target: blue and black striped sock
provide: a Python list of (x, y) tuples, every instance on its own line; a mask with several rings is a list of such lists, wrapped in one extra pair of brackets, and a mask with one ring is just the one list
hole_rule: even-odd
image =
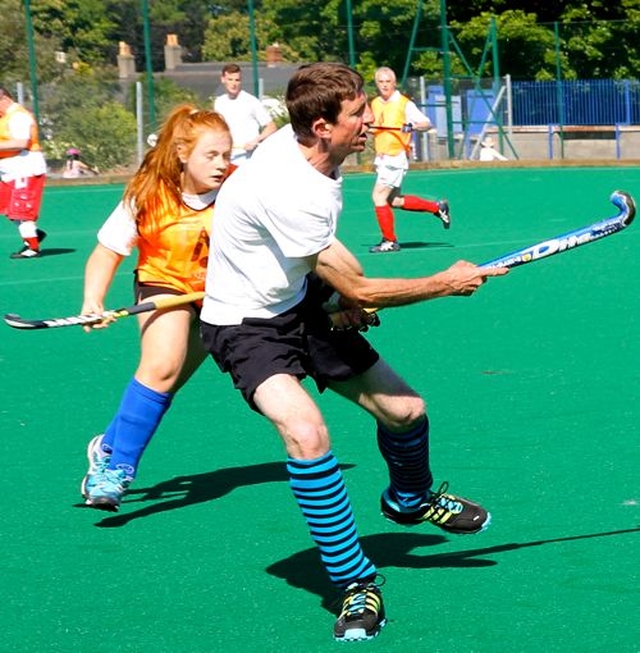
[(415, 510), (428, 498), (433, 479), (430, 469), (429, 460), (429, 424), (427, 416), (423, 421), (410, 431), (399, 433), (394, 433), (385, 428), (383, 424), (378, 421), (377, 436), (379, 449), (389, 469), (391, 498), (397, 502), (402, 510), (410, 511)]
[(376, 575), (376, 567), (363, 553), (357, 533), (352, 509), (339, 465), (332, 453), (328, 453), (315, 460), (302, 460), (289, 457), (287, 461), (287, 470), (290, 476), (290, 485), (309, 527), (312, 538), (319, 547), (322, 560), (332, 582), (340, 587), (344, 587), (356, 580), (368, 579)]

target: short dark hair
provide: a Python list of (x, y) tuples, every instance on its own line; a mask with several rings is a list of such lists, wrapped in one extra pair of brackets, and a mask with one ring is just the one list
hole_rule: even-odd
[(232, 64), (227, 64), (223, 67), (222, 71), (222, 75), (224, 75), (228, 73), (240, 73), (241, 75), (241, 69), (239, 65), (234, 63), (230, 63)]
[(8, 97), (9, 99), (13, 99), (13, 96), (9, 90), (5, 87), (0, 85), (0, 97)]
[(302, 66), (293, 74), (288, 85), (285, 98), (293, 131), (300, 137), (313, 137), (311, 126), (316, 119), (322, 118), (335, 125), (342, 108), (342, 101), (354, 99), (363, 92), (364, 80), (359, 73), (344, 64), (320, 62)]

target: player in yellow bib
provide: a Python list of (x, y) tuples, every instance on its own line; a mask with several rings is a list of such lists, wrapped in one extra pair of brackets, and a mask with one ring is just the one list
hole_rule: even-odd
[[(375, 74), (375, 80), (379, 95), (370, 104), (375, 119), (372, 128), (374, 136), (376, 179), (372, 195), (376, 217), (382, 236), (380, 243), (370, 248), (371, 253), (397, 252), (401, 249), (396, 235), (393, 208), (409, 211), (427, 212), (432, 214), (440, 220), (445, 228), (449, 229), (450, 221), (449, 205), (445, 200), (435, 201), (424, 199), (414, 195), (404, 195), (401, 190), (402, 182), (409, 168), (411, 137), (412, 131), (427, 131), (432, 127), (428, 117), (418, 108), (416, 104), (396, 89), (396, 77), (394, 71), (387, 67), (380, 67)], [(386, 129), (375, 129), (380, 126)]]
[[(223, 116), (212, 111), (202, 111), (189, 104), (173, 109), (160, 132), (156, 147), (150, 150), (125, 191), (123, 199), (98, 232), (98, 244), (86, 263), (83, 314), (103, 312), (106, 295), (120, 263), (137, 248), (138, 254), (135, 282), (136, 302), (154, 296), (183, 294), (203, 290), (209, 253), (209, 240), (214, 204), (219, 189), (232, 170), (230, 133)], [(87, 447), (89, 469), (82, 482), (81, 491), (87, 505), (103, 510), (117, 511), (127, 488), (135, 477), (140, 459), (175, 395), (202, 363), (206, 355), (198, 333), (199, 306), (187, 305), (138, 315), (142, 353), (137, 370), (126, 389), (119, 408), (104, 434), (95, 436)], [(109, 323), (101, 323), (84, 329), (104, 328)]]

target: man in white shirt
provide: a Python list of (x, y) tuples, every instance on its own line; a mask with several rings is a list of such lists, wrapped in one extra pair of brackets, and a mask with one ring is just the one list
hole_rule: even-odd
[(240, 165), (250, 158), (256, 147), (270, 135), (276, 131), (277, 127), (271, 116), (259, 99), (242, 89), (242, 70), (237, 64), (228, 64), (223, 67), (221, 80), (227, 92), (216, 97), (214, 103), (214, 110), (224, 117), (231, 131), (233, 146), (231, 162), (236, 165)]
[[(302, 378), (311, 377), (320, 391), (330, 389), (369, 413), (376, 420), (369, 436), (375, 438), (389, 471), (389, 484), (381, 496), (381, 510), (388, 519), (402, 525), (431, 523), (450, 533), (477, 533), (489, 526), (490, 516), (480, 505), (448, 492), (445, 484), (434, 489), (429, 463), (429, 425), (424, 401), (380, 356), (357, 329), (331, 329), (328, 312), (347, 308), (342, 326), (366, 324), (364, 308), (397, 306), (444, 296), (473, 294), (489, 276), (505, 275), (507, 268), (486, 270), (462, 260), (434, 276), (417, 278), (367, 278), (355, 257), (336, 237), (342, 205), (342, 178), (339, 167), (350, 153), (363, 152), (373, 118), (359, 73), (341, 64), (317, 63), (299, 68), (288, 83), (286, 101), (291, 120), (226, 181), (217, 199), (201, 320), (201, 337), (222, 371), (228, 372), (250, 407), (270, 420), (282, 439), (287, 455), (287, 469), (292, 489), (330, 579), (343, 594), (342, 607), (332, 633), (338, 641), (371, 639), (387, 622), (375, 565), (363, 551), (338, 461), (332, 451), (328, 427), (315, 400), (302, 385)], [(361, 437), (360, 430), (345, 426), (353, 437)], [(257, 446), (257, 440), (244, 442), (242, 446)]]

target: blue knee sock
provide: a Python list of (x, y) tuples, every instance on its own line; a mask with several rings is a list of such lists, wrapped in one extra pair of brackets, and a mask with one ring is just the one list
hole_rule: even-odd
[(170, 406), (173, 397), (173, 393), (161, 393), (145, 386), (133, 378), (127, 387), (121, 402), (118, 412), (109, 426), (103, 440), (107, 439), (107, 444), (112, 450), (109, 469), (123, 469), (129, 478), (135, 477), (137, 467), (146, 447), (157, 429), (165, 413)]
[(416, 509), (428, 498), (433, 479), (430, 469), (429, 460), (429, 424), (426, 415), (424, 421), (409, 431), (402, 433), (393, 433), (387, 429), (378, 421), (377, 437), (379, 449), (388, 466), (390, 478), (390, 494), (402, 509), (409, 511)]
[(332, 452), (328, 453), (315, 460), (304, 460), (288, 458), (287, 465), (292, 490), (307, 522), (312, 537), (320, 549), (321, 558), (332, 582), (341, 587), (345, 587), (354, 581), (368, 579), (376, 575), (376, 568), (363, 552), (357, 534), (351, 506), (339, 466)]

